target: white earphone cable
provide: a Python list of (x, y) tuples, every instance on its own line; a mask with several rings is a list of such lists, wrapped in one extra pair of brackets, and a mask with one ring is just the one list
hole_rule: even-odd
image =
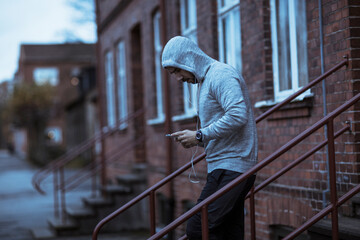
[[(194, 167), (193, 161), (198, 151), (198, 145), (196, 145), (195, 152), (193, 152), (191, 160), (191, 169), (188, 176), (190, 182), (193, 183), (200, 183), (199, 179), (197, 176), (196, 171)], [(197, 106), (197, 115), (196, 131), (200, 130), (199, 129), (199, 103)], [(195, 97), (197, 97), (196, 101), (198, 104), (199, 100), (199, 95), (201, 86), (201, 82), (198, 83), (197, 96)], [(191, 104), (190, 95), (190, 90), (188, 86), (187, 88), (189, 92), (188, 99), (188, 100)], [(195, 180), (192, 179), (192, 174), (195, 178)]]

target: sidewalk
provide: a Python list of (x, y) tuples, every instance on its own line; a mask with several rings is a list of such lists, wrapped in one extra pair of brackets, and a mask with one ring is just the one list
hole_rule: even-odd
[(31, 185), (31, 179), (36, 170), (36, 169), (25, 162), (15, 157), (10, 155), (4, 150), (0, 150), (0, 234), (0, 239), (17, 240), (27, 240), (32, 239), (31, 233), (29, 229), (32, 227), (46, 226), (46, 217), (52, 212), (51, 200), (50, 196), (43, 196), (36, 192)]
[[(51, 181), (47, 181), (44, 188), (48, 195), (41, 195), (31, 186), (31, 179), (37, 169), (26, 162), (14, 156), (8, 154), (6, 150), (0, 150), (0, 240), (33, 240), (31, 229), (36, 228), (44, 228), (48, 227), (47, 219), (53, 215), (53, 205)], [(80, 189), (68, 197), (67, 203), (72, 206), (81, 205), (81, 197), (86, 196), (90, 193)], [(58, 240), (84, 240), (91, 239), (91, 236), (81, 236), (79, 237), (71, 237), (51, 238)], [(119, 238), (119, 236), (110, 235), (99, 238), (99, 240), (111, 240), (118, 239), (123, 240), (132, 238)]]

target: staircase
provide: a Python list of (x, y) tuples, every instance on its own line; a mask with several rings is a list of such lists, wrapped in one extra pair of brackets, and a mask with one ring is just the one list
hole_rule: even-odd
[[(64, 214), (63, 219), (53, 217), (48, 220), (49, 228), (45, 229), (32, 229), (34, 239), (52, 239), (61, 236), (80, 236), (91, 235), (93, 229), (100, 220), (145, 190), (147, 186), (145, 175), (137, 169), (132, 172), (133, 173), (117, 176), (117, 184), (109, 185), (101, 189), (103, 196), (89, 197), (83, 197), (81, 206), (73, 207), (67, 207)], [(115, 221), (108, 225), (104, 229), (104, 233), (118, 233), (120, 232), (140, 237), (139, 239), (147, 238), (143, 235), (148, 227), (148, 222), (147, 217), (148, 212), (147, 205), (142, 202), (130, 211), (126, 212)]]
[[(360, 240), (360, 194), (356, 194), (350, 201), (351, 213), (350, 215), (344, 215), (339, 217), (339, 240)], [(308, 234), (311, 240), (332, 240), (332, 224), (331, 219), (323, 219), (316, 223), (308, 229)]]
[[(32, 183), (35, 189), (42, 194), (47, 194), (42, 185), (46, 179), (53, 175), (54, 217), (48, 219), (49, 228), (41, 229), (33, 229), (32, 232), (35, 239), (53, 239), (58, 236), (71, 236), (71, 239), (78, 239), (74, 236), (83, 236), (91, 234), (93, 229), (100, 220), (142, 192), (147, 187), (146, 176), (146, 165), (138, 163), (132, 165), (130, 170), (127, 164), (121, 165), (123, 169), (130, 173), (116, 177), (116, 183), (110, 185), (105, 182), (106, 178), (106, 166), (97, 154), (95, 154), (95, 146), (118, 131), (118, 127), (125, 122), (129, 123), (130, 121), (143, 116), (144, 109), (139, 109), (136, 112), (129, 114), (127, 118), (119, 120), (114, 128), (104, 128), (93, 137), (85, 141), (78, 146), (72, 149), (39, 171), (33, 176)], [(142, 202), (135, 206), (134, 211), (128, 212), (119, 218), (123, 224), (115, 223), (109, 224), (104, 230), (105, 233), (119, 232), (135, 234), (134, 239), (140, 236), (144, 237), (142, 233), (144, 229), (148, 228), (148, 221), (145, 217), (148, 211), (145, 204)], [(121, 160), (126, 153), (134, 149), (145, 141), (145, 136), (140, 136), (136, 140), (119, 144), (117, 147), (107, 154), (106, 164), (116, 163), (118, 165), (122, 163)], [(76, 161), (80, 155), (86, 152), (91, 152), (92, 161), (86, 166), (77, 171), (65, 171), (67, 165)], [(68, 193), (84, 183), (86, 189), (91, 188), (88, 192), (91, 197), (84, 197), (79, 200), (71, 200), (66, 197)], [(68, 206), (67, 199), (71, 202), (73, 206)], [(90, 239), (89, 235), (86, 239)]]
[[(149, 197), (150, 209), (150, 228), (151, 240), (160, 239), (183, 223), (196, 213), (201, 211), (202, 215), (202, 221), (206, 222), (208, 219), (208, 208), (209, 204), (240, 183), (250, 176), (256, 173), (265, 167), (318, 130), (322, 128), (327, 132), (327, 139), (320, 143), (315, 147), (287, 165), (260, 184), (252, 189), (248, 196), (250, 199), (250, 211), (251, 239), (256, 239), (255, 210), (255, 199), (254, 194), (296, 166), (323, 147), (328, 144), (327, 152), (329, 156), (330, 195), (331, 203), (300, 226), (284, 238), (286, 240), (295, 238), (304, 231), (313, 226), (313, 234), (312, 239), (320, 239), (327, 236), (316, 230), (316, 226), (320, 229), (324, 229), (328, 226), (330, 226), (331, 234), (332, 239), (358, 239), (356, 229), (351, 227), (346, 221), (350, 220), (359, 230), (357, 215), (358, 209), (357, 200), (352, 200), (353, 207), (355, 214), (351, 219), (347, 219), (342, 223), (338, 218), (338, 208), (356, 194), (360, 192), (360, 185), (357, 185), (338, 199), (336, 189), (336, 170), (335, 147), (335, 139), (346, 131), (351, 131), (351, 121), (346, 121), (345, 125), (342, 129), (335, 132), (334, 127), (334, 119), (344, 112), (360, 100), (360, 93), (350, 99), (323, 118), (301, 133), (264, 159), (262, 159), (252, 168), (207, 198), (163, 228), (156, 233), (155, 204), (155, 191), (191, 167), (188, 163), (151, 187), (135, 198), (100, 221), (94, 229), (92, 240), (96, 240), (101, 229), (112, 222), (112, 220), (124, 212), (129, 208), (142, 199)], [(347, 60), (344, 60), (318, 78), (314, 80), (300, 90), (267, 111), (256, 119), (257, 123), (285, 105), (310, 88), (343, 66), (347, 64)], [(207, 224), (202, 224), (202, 229), (203, 239), (209, 239)], [(194, 165), (205, 158), (205, 154), (202, 154), (193, 160)], [(331, 212), (332, 219), (329, 225), (328, 220), (321, 220)], [(185, 235), (179, 239), (187, 239)], [(353, 233), (348, 233), (350, 228)], [(336, 227), (340, 224), (340, 230)]]

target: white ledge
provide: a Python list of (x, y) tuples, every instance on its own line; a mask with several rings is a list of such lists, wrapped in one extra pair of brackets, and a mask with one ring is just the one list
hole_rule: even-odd
[(161, 124), (165, 122), (165, 116), (163, 115), (160, 116), (154, 119), (151, 119), (147, 120), (147, 123), (148, 125), (152, 125)]
[(185, 114), (177, 115), (172, 117), (172, 121), (179, 121), (183, 120), (190, 119), (197, 116), (197, 113), (194, 111), (190, 111), (192, 112), (183, 113)]
[[(254, 108), (270, 107), (275, 105), (281, 102), (287, 98), (282, 98), (284, 99), (272, 100), (267, 100), (259, 101), (254, 104)], [(313, 93), (309, 93), (305, 92), (294, 99), (290, 102), (300, 102), (304, 100), (306, 98), (313, 97), (314, 95)]]

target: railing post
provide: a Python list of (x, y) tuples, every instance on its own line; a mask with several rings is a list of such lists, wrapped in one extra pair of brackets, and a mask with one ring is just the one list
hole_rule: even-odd
[(58, 177), (58, 172), (54, 167), (53, 174), (53, 185), (54, 201), (54, 216), (55, 218), (59, 218), (59, 206), (58, 189), (59, 184)]
[[(102, 188), (104, 188), (106, 185), (106, 177), (107, 179), (106, 172), (106, 161), (105, 150), (105, 146), (106, 146), (104, 137), (105, 133), (103, 128), (101, 131), (101, 165), (101, 172), (100, 183)], [(102, 192), (102, 196), (104, 196), (105, 192), (106, 191), (100, 191)]]
[(60, 190), (61, 212), (61, 217), (62, 223), (65, 223), (66, 219), (65, 218), (66, 207), (65, 190), (65, 184), (64, 186), (65, 181), (64, 170), (64, 166), (63, 166), (59, 168), (60, 174)]
[(254, 186), (252, 186), (250, 194), (250, 212), (251, 230), (251, 239), (254, 240), (256, 239), (256, 233), (255, 216), (255, 205)]
[(155, 192), (153, 191), (151, 191), (149, 196), (150, 212), (150, 232), (151, 236), (155, 234), (156, 233), (156, 229), (155, 212)]
[(96, 161), (97, 157), (96, 155), (96, 151), (95, 147), (96, 147), (95, 143), (93, 143), (91, 149), (91, 155), (92, 161), (91, 166), (92, 178), (91, 182), (92, 188), (91, 195), (92, 197), (96, 197), (96, 186), (97, 182), (96, 175)]
[(330, 195), (331, 202), (333, 206), (331, 217), (332, 221), (332, 238), (333, 240), (337, 240), (338, 238), (338, 212), (337, 205), (338, 201), (337, 197), (336, 180), (336, 164), (335, 157), (334, 136), (334, 125), (333, 123), (334, 119), (330, 118), (327, 124), (328, 146), (329, 165), (330, 187)]
[(202, 227), (202, 240), (208, 240), (209, 238), (208, 221), (208, 206), (206, 205), (202, 207), (201, 219)]

